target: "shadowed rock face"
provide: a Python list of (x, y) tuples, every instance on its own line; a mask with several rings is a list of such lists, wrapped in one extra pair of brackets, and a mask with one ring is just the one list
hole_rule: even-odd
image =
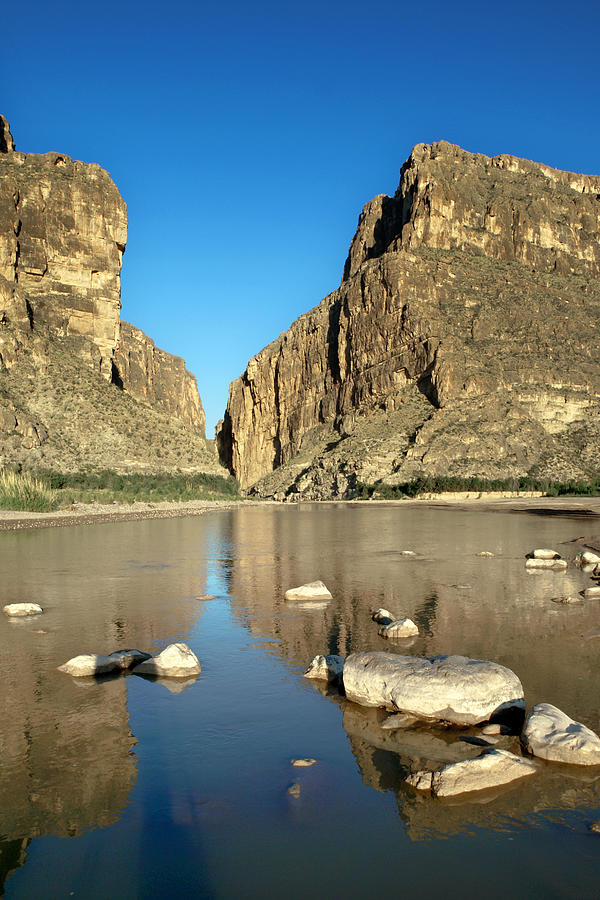
[(393, 198), (382, 195), (365, 205), (346, 262), (341, 287), (293, 324), (289, 330), (250, 361), (245, 373), (230, 386), (228, 407), (218, 439), (220, 457), (246, 488), (261, 480), (256, 492), (313, 499), (351, 495), (355, 481), (403, 482), (418, 472), (496, 477), (516, 476), (541, 471), (553, 477), (582, 477), (594, 471), (600, 440), (593, 416), (600, 410), (600, 379), (590, 338), (600, 319), (599, 177), (570, 174), (509, 156), (490, 158), (444, 143), (417, 146), (402, 169), (400, 187)]

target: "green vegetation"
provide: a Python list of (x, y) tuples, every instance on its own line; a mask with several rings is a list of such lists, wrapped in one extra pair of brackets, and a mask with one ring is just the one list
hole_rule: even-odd
[(42, 471), (34, 473), (19, 473), (6, 468), (0, 474), (0, 509), (44, 512), (71, 505), (76, 502), (106, 504), (119, 503), (203, 500), (219, 500), (236, 499), (240, 497), (237, 483), (230, 477), (204, 473), (188, 475), (119, 474), (110, 470), (94, 473), (73, 473), (63, 474), (51, 471)]
[(445, 476), (431, 476), (420, 474), (410, 481), (394, 485), (389, 485), (379, 481), (374, 484), (357, 483), (353, 499), (398, 499), (414, 497), (427, 493), (459, 492), (522, 491), (542, 491), (548, 496), (600, 496), (600, 476), (586, 482), (581, 481), (555, 482), (549, 479), (526, 476), (519, 478), (495, 479), (491, 480), (479, 477)]
[(233, 478), (209, 473), (183, 474), (120, 474), (110, 470), (105, 470), (100, 472), (60, 473), (50, 471), (39, 473), (60, 496), (60, 505), (65, 506), (73, 502), (88, 503), (94, 501), (101, 504), (114, 503), (132, 503), (136, 501), (153, 502), (173, 501), (239, 499), (239, 491), (237, 483)]
[(58, 495), (45, 479), (26, 473), (19, 473), (6, 469), (0, 472), (0, 508), (9, 510), (46, 512), (55, 509), (59, 503)]

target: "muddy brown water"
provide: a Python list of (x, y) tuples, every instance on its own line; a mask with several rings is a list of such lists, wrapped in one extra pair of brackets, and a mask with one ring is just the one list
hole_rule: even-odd
[[(449, 652), (498, 661), (515, 670), (523, 682), (528, 705), (548, 700), (596, 731), (600, 730), (600, 600), (561, 606), (550, 599), (590, 586), (590, 575), (570, 565), (566, 572), (527, 573), (523, 555), (535, 546), (551, 546), (570, 558), (577, 552), (570, 541), (599, 527), (577, 518), (434, 508), (305, 504), (218, 510), (202, 516), (0, 533), (2, 604), (33, 600), (44, 607), (44, 615), (20, 621), (0, 616), (0, 879), (6, 897), (305, 897), (319, 891), (348, 896), (460, 896), (477, 890), (489, 897), (597, 897), (600, 872), (600, 836), (589, 829), (600, 817), (600, 770), (541, 763), (537, 775), (501, 789), (442, 802), (419, 794), (404, 784), (405, 773), (417, 764), (480, 752), (452, 729), (383, 730), (383, 711), (363, 709), (301, 677), (313, 655), (370, 648), (430, 656)], [(178, 639), (189, 643), (204, 667), (200, 677), (181, 683), (138, 678), (72, 679), (55, 668), (75, 654), (137, 647), (153, 652)], [(411, 642), (390, 643), (379, 637), (369, 612), (378, 606), (415, 619), (421, 634)], [(320, 578), (334, 595), (328, 607), (307, 608), (283, 601), (286, 589)], [(298, 770), (289, 760), (313, 756), (317, 764)]]

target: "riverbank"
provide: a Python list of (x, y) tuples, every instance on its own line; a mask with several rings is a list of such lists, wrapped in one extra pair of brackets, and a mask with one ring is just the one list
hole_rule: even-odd
[[(0, 531), (19, 530), (165, 518), (173, 518), (202, 515), (212, 510), (276, 504), (276, 501), (239, 500), (202, 500), (100, 504), (96, 503), (76, 503), (68, 507), (51, 512), (29, 512), (0, 510)], [(469, 510), (514, 512), (538, 515), (556, 515), (582, 519), (600, 517), (600, 497), (548, 497), (530, 494), (516, 496), (498, 492), (484, 494), (451, 492), (446, 495), (438, 494), (420, 498), (397, 500), (378, 500), (320, 501), (324, 505), (341, 503), (351, 506), (426, 506)]]

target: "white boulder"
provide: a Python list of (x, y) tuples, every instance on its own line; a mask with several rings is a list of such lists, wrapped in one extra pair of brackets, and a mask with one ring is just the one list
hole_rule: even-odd
[(551, 560), (560, 559), (560, 555), (555, 550), (551, 549), (535, 549), (530, 552), (527, 557), (535, 559), (544, 560)]
[(303, 675), (304, 677), (323, 680), (330, 682), (338, 680), (343, 672), (345, 661), (343, 657), (333, 654), (329, 655), (316, 655)]
[(600, 586), (591, 586), (593, 587), (586, 588), (583, 592), (583, 597), (586, 599), (600, 598)]
[(284, 596), (285, 600), (331, 600), (332, 596), (325, 584), (320, 580), (287, 590)]
[(380, 627), (378, 632), (380, 636), (387, 638), (404, 638), (418, 635), (419, 631), (418, 628), (412, 620), (408, 618), (395, 620)]
[(42, 607), (35, 603), (26, 602), (24, 603), (16, 603), (5, 605), (3, 608), (4, 613), (11, 617), (23, 617), (42, 614), (43, 610)]
[(530, 761), (504, 750), (498, 749), (487, 750), (476, 758), (448, 764), (438, 771), (419, 771), (407, 777), (406, 782), (419, 790), (430, 790), (434, 796), (443, 797), (500, 786), (534, 773), (538, 767)]
[(381, 625), (386, 625), (396, 620), (396, 616), (388, 610), (381, 608), (373, 611), (372, 614), (372, 620)]
[(191, 649), (184, 642), (178, 642), (168, 646), (157, 656), (147, 658), (133, 669), (134, 674), (154, 675), (165, 677), (175, 677), (179, 678), (199, 674), (201, 670), (200, 662)]
[(548, 703), (539, 703), (534, 706), (530, 713), (521, 737), (523, 745), (532, 755), (549, 760), (580, 765), (600, 765), (600, 737), (584, 725), (573, 720), (556, 707)]
[(107, 656), (98, 654), (83, 654), (75, 657), (57, 668), (61, 671), (76, 677), (81, 677), (105, 674), (111, 672), (130, 668), (149, 658), (149, 654), (135, 649), (116, 651)]
[(511, 670), (495, 662), (472, 659), (457, 655), (422, 658), (375, 651), (364, 651), (351, 654), (346, 658), (343, 673), (343, 683), (347, 698), (362, 705), (404, 712), (422, 719), (438, 720), (460, 725), (470, 725), (489, 720), (494, 714), (503, 713), (514, 708), (524, 710), (524, 697), (522, 683)]
[(595, 553), (591, 551), (586, 550), (577, 555), (575, 559), (576, 563), (582, 566), (591, 565), (597, 565), (600, 561), (600, 556)]

